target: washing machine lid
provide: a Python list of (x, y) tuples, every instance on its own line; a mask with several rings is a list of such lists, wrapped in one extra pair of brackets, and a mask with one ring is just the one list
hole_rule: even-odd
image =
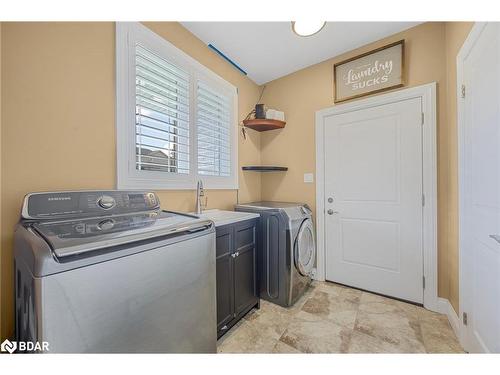
[(187, 232), (191, 233), (205, 229), (212, 225), (211, 221), (184, 214), (158, 210), (154, 211), (125, 215), (61, 221), (40, 221), (30, 224), (47, 242), (57, 257), (64, 257), (144, 240)]
[(294, 262), (297, 269), (302, 276), (310, 276), (315, 264), (315, 259), (316, 249), (314, 231), (313, 225), (311, 219), (306, 219), (302, 224), (297, 235), (294, 246)]

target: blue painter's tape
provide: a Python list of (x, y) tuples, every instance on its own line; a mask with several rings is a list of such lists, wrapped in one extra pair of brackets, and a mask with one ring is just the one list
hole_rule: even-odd
[(247, 72), (245, 71), (229, 58), (223, 53), (214, 46), (212, 44), (208, 44), (208, 47), (214, 51), (227, 61), (238, 70), (245, 75), (247, 75)]

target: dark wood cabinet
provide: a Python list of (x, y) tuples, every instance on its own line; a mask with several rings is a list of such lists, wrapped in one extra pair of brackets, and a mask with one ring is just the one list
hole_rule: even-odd
[(255, 306), (259, 306), (256, 271), (257, 219), (252, 219), (223, 226), (216, 228), (216, 272), (217, 294), (217, 336), (220, 337), (249, 311)]
[(217, 332), (219, 333), (223, 327), (227, 325), (234, 317), (234, 263), (232, 255), (233, 251), (234, 228), (229, 225), (217, 230), (216, 245), (216, 273), (217, 295)]

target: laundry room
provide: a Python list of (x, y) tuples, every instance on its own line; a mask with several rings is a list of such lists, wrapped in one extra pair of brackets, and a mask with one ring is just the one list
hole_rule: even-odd
[(181, 21), (100, 21), (67, 21), (0, 20), (1, 169), (0, 338), (3, 353), (158, 353), (267, 354), (453, 354), (500, 353), (500, 218), (498, 186), (500, 180), (499, 91), (492, 81), (499, 81), (500, 24), (496, 22), (446, 21), (382, 21)]

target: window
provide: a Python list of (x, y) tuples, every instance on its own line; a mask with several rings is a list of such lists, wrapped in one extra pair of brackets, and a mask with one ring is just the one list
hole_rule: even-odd
[(198, 174), (205, 175), (228, 177), (231, 173), (230, 135), (231, 105), (230, 99), (213, 91), (210, 87), (198, 81), (197, 90), (197, 127), (198, 135), (197, 139), (198, 145)]
[(189, 174), (189, 74), (150, 52), (137, 44), (135, 58), (135, 70), (136, 90), (135, 94), (136, 138), (136, 169), (176, 173)]
[(117, 23), (116, 31), (117, 65), (117, 184), (119, 189), (195, 189), (197, 179), (202, 179), (207, 189), (234, 189), (238, 188), (237, 175), (237, 89), (162, 38), (138, 23)]

